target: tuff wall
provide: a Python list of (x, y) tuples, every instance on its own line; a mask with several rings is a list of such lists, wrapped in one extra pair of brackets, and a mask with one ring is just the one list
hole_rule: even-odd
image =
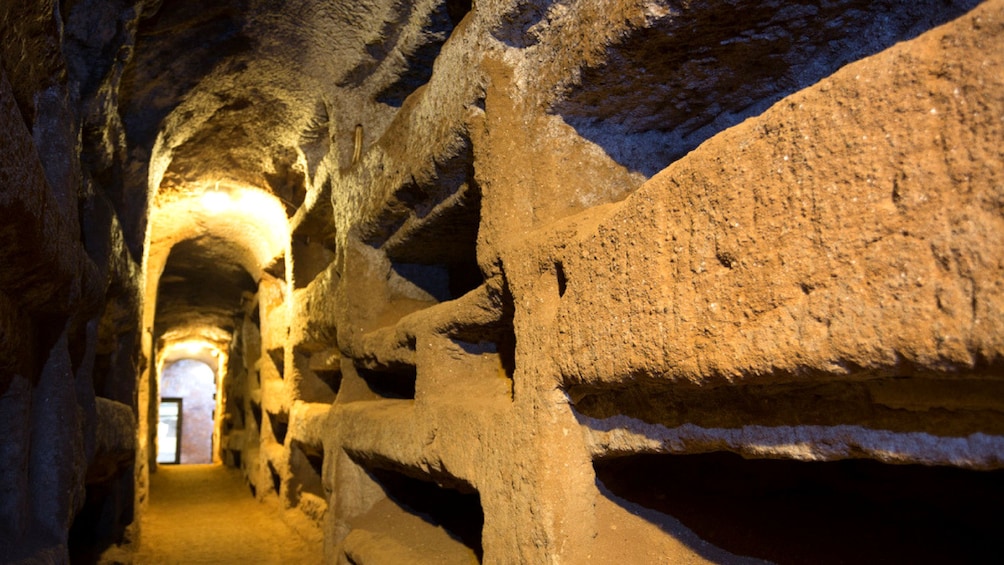
[(321, 160), (294, 221), (287, 274), (264, 279), (238, 338), (242, 429), (230, 460), (246, 469), (257, 493), (269, 493), (321, 526), (329, 562), (628, 562), (725, 561), (834, 562), (872, 558), (976, 558), (995, 550), (993, 504), (1002, 497), (1001, 315), (1004, 75), (1004, 5), (863, 3), (498, 3), (480, 2), (449, 32), (424, 83), (406, 97), (389, 122), (359, 122), (334, 131), (344, 147)]

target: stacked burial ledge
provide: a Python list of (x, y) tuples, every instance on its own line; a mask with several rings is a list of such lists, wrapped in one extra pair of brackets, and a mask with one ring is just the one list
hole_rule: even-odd
[[(60, 6), (27, 2), (0, 6), (0, 184), (0, 208), (10, 220), (0, 231), (0, 424), (0, 561), (100, 561), (104, 549), (141, 540), (149, 473), (154, 471), (158, 360), (172, 340), (199, 338), (221, 350), (218, 458), (241, 472), (250, 493), (324, 548), (320, 561), (335, 563), (486, 563), (983, 561), (1001, 551), (997, 511), (1004, 502), (1003, 266), (1004, 1), (730, 2), (454, 0), (328, 2), (96, 3), (82, 1)], [(203, 195), (222, 191), (250, 203), (222, 214), (203, 205)]]
[[(1002, 7), (991, 1), (940, 27), (904, 8), (886, 36), (853, 44), (858, 62), (827, 69), (804, 54), (827, 50), (802, 38), (763, 71), (790, 90), (757, 84), (758, 99), (737, 102), (731, 115), (703, 107), (708, 119), (666, 132), (622, 106), (598, 103), (610, 77), (634, 77), (646, 40), (664, 51), (688, 21), (712, 21), (711, 5), (691, 5), (685, 14), (621, 4), (602, 17), (583, 5), (506, 11), (494, 5), (476, 6), (443, 46), (428, 83), (408, 97), (381, 137), (358, 152), (324, 160), (293, 223), (292, 283), (264, 278), (238, 338), (244, 361), (231, 372), (245, 375), (230, 397), (243, 401), (241, 441), (230, 444), (229, 461), (244, 468), (255, 491), (316, 520), (325, 536), (327, 560), (358, 563), (390, 561), (579, 562), (748, 559), (826, 561), (877, 555), (927, 557), (968, 551), (974, 557), (995, 549), (989, 501), (998, 500), (1004, 439), (1000, 403), (1000, 215)], [(812, 18), (785, 20), (767, 9), (718, 46), (775, 41)], [(646, 113), (672, 93), (669, 76), (636, 78)], [(724, 51), (707, 48), (705, 66), (736, 64)], [(850, 9), (827, 16), (860, 22), (869, 18)], [(946, 525), (938, 516), (971, 515), (964, 526)], [(668, 161), (654, 169), (646, 142)], [(892, 523), (923, 533), (899, 544), (901, 530)], [(575, 32), (587, 43), (577, 48), (564, 43)], [(533, 42), (513, 41), (514, 25)], [(823, 38), (847, 47), (851, 38)]]

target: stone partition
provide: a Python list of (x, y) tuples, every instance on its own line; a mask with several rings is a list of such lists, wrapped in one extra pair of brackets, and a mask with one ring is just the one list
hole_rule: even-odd
[[(716, 27), (726, 7), (700, 2), (683, 8), (622, 2), (595, 14), (587, 3), (475, 7), (443, 46), (427, 84), (407, 98), (382, 135), (349, 161), (322, 161), (316, 194), (294, 218), (294, 290), (245, 317), (244, 328), (260, 319), (263, 350), (247, 371), (263, 383), (246, 394), (262, 438), (240, 457), (254, 484), (316, 520), (327, 539), (325, 560), (341, 563), (422, 562), (575, 563), (773, 560), (819, 562), (872, 558), (980, 557), (996, 547), (989, 500), (999, 500), (1004, 446), (1000, 374), (1001, 213), (1004, 14), (1000, 3), (936, 8), (838, 3), (825, 8), (737, 5), (745, 17)], [(289, 305), (289, 341), (276, 353), (275, 310)], [(948, 515), (967, 515), (964, 527), (942, 521)]]
[(17, 1), (0, 9), (1, 208), (9, 218), (0, 240), (0, 423), (0, 561), (126, 561), (148, 498), (158, 395), (158, 358), (175, 342), (199, 340), (219, 350), (218, 460), (242, 471), (250, 495), (272, 506), (303, 536), (324, 539), (325, 563), (982, 562), (1002, 553), (997, 512), (1004, 501), (1004, 216), (1004, 2), (967, 0), (780, 2), (769, 0), (449, 0), (325, 2), (193, 1)]
[(0, 485), (0, 563), (56, 563), (93, 561), (107, 547), (127, 540), (127, 529), (134, 520), (134, 466), (136, 451), (136, 390), (139, 334), (139, 264), (124, 242), (117, 206), (121, 184), (86, 163), (93, 145), (82, 142), (82, 120), (107, 120), (115, 108), (96, 102), (94, 89), (80, 86), (81, 76), (107, 63), (107, 56), (94, 56), (84, 63), (65, 56), (67, 30), (80, 22), (75, 17), (64, 20), (51, 3), (13, 1), (0, 6), (0, 251)]

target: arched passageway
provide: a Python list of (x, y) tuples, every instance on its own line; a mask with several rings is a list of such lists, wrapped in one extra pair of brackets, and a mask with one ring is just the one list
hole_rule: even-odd
[[(235, 531), (211, 534), (243, 545), (212, 548), (215, 562), (287, 547), (297, 561), (365, 564), (406, 562), (589, 563), (870, 561), (881, 555), (985, 562), (1004, 552), (997, 525), (1004, 483), (1004, 122), (1004, 0), (765, 1), (565, 0), (289, 0), (10, 0), (0, 7), (0, 312), (0, 562), (99, 562), (115, 556), (172, 561), (178, 543), (202, 547), (210, 525), (246, 523), (268, 546)], [(212, 367), (216, 395), (209, 467), (158, 464), (161, 401), (172, 396), (174, 370), (193, 358)], [(250, 517), (263, 508), (286, 527)]]

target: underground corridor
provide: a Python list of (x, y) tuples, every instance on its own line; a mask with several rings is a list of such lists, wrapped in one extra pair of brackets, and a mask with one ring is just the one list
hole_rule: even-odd
[(0, 564), (330, 563), (335, 564), (983, 563), (1004, 553), (1004, 121), (1004, 0), (665, 1), (661, 0), (219, 0), (6, 0), (0, 4), (0, 432)]

